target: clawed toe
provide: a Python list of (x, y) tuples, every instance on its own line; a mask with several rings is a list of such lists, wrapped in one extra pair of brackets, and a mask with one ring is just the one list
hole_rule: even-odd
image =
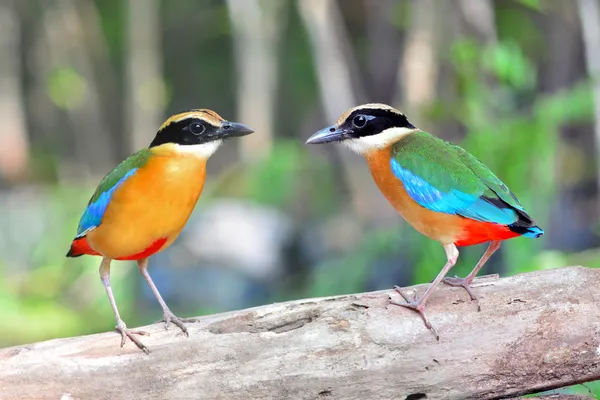
[(185, 323), (197, 322), (197, 319), (193, 318), (180, 318), (176, 316), (170, 312), (165, 312), (162, 321), (165, 322), (165, 329), (169, 330), (169, 325), (172, 323), (181, 329), (184, 334), (189, 337), (189, 333)]
[(145, 336), (149, 336), (149, 333), (144, 331), (132, 331), (128, 329), (123, 321), (119, 320), (115, 329), (121, 334), (122, 338), (121, 343), (121, 347), (124, 346), (128, 338), (141, 350), (148, 354), (151, 352), (135, 335)]
[(416, 291), (411, 301), (401, 290), (397, 285), (393, 288), (402, 296), (406, 303), (401, 303), (390, 299), (390, 304), (410, 309), (418, 313), (421, 317), (424, 323), (425, 327), (433, 332), (437, 340), (439, 341), (439, 335), (437, 331), (429, 321), (425, 315), (424, 310), (426, 305), (421, 300), (417, 300)]
[(454, 278), (445, 278), (441, 281), (445, 284), (455, 287), (461, 287), (465, 289), (473, 302), (474, 300), (477, 304), (477, 311), (481, 311), (481, 308), (477, 298), (470, 287), (470, 283), (467, 278), (452, 277)]
[(416, 290), (414, 293), (412, 299), (408, 299), (410, 298), (403, 292), (399, 286), (395, 285), (394, 288), (395, 291), (402, 296), (402, 297), (407, 303), (411, 303), (416, 302), (416, 298), (417, 298), (416, 294)]
[(465, 287), (465, 288), (469, 287), (470, 283), (466, 278), (452, 277), (447, 277), (442, 280), (443, 283), (454, 287)]

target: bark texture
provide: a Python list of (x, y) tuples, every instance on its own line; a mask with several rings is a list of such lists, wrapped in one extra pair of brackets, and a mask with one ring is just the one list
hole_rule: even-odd
[[(288, 302), (203, 317), (188, 326), (191, 336), (187, 339), (176, 328), (166, 331), (158, 324), (146, 327), (151, 336), (143, 338), (153, 353), (145, 355), (129, 342), (123, 349), (119, 347), (120, 338), (115, 332), (55, 340), (0, 350), (0, 399), (11, 399), (164, 399), (486, 399), (505, 398), (600, 379), (600, 316), (599, 303), (600, 271), (581, 267), (568, 267), (522, 274), (502, 279), (494, 275), (480, 278), (474, 284), (474, 290), (480, 299), (482, 311), (478, 312), (463, 289), (443, 286), (433, 294), (428, 305), (428, 315), (440, 334), (438, 343), (415, 313), (389, 304), (389, 298), (397, 296), (392, 290)], [(413, 287), (421, 294), (427, 285)]]

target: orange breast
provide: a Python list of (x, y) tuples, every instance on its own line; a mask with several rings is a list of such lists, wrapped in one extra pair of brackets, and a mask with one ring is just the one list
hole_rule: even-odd
[(90, 246), (96, 251), (106, 257), (128, 259), (135, 255), (149, 256), (149, 250), (153, 253), (164, 249), (170, 245), (180, 233), (192, 212), (203, 188), (206, 171), (206, 160), (190, 155), (183, 156), (170, 152), (162, 152), (152, 156), (144, 167), (137, 170), (135, 174), (124, 182), (114, 193), (104, 215), (100, 226), (88, 233), (87, 238)]
[(382, 193), (386, 198), (408, 223), (421, 233), (444, 244), (454, 243), (468, 233), (464, 231), (465, 218), (454, 215), (435, 212), (424, 208), (411, 198), (404, 188), (402, 182), (393, 173), (390, 163), (390, 147), (372, 151), (365, 155), (374, 180)]

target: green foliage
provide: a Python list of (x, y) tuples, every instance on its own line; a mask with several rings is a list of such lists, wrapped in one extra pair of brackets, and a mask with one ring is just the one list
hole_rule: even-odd
[(278, 142), (269, 156), (258, 164), (251, 172), (248, 184), (248, 194), (251, 199), (262, 204), (280, 207), (289, 204), (297, 193), (299, 182), (302, 176), (301, 171), (304, 165), (303, 155), (301, 150), (297, 144), (289, 141), (284, 142)]
[[(525, 208), (543, 228), (548, 218), (551, 201), (539, 202), (538, 198), (551, 199), (555, 197), (557, 179), (554, 174), (554, 163), (557, 156), (559, 139), (559, 128), (565, 124), (590, 120), (592, 113), (592, 100), (588, 83), (584, 82), (562, 92), (535, 98), (530, 107), (524, 110), (520, 103), (520, 97), (527, 97), (535, 91), (535, 75), (531, 61), (526, 58), (514, 42), (502, 43), (492, 47), (482, 47), (471, 41), (460, 41), (453, 46), (451, 58), (462, 84), (464, 106), (459, 108), (458, 116), (468, 133), (462, 145), (486, 163), (507, 185), (519, 198)], [(523, 268), (535, 269), (536, 265), (530, 261), (530, 255), (543, 244), (543, 240), (518, 239), (505, 243), (504, 260), (510, 273), (523, 272)]]
[(71, 68), (57, 68), (47, 77), (47, 89), (48, 95), (54, 104), (58, 107), (66, 109), (76, 108), (82, 104), (88, 88), (84, 78), (75, 70)]
[(384, 256), (397, 252), (397, 246), (401, 239), (397, 230), (377, 230), (365, 236), (362, 242), (347, 254), (326, 261), (316, 269), (308, 288), (307, 297), (319, 297), (347, 293), (351, 293), (364, 291), (364, 286), (371, 266)]
[(106, 40), (110, 57), (113, 61), (120, 60), (123, 56), (125, 52), (124, 49), (126, 47), (125, 32), (125, 28), (126, 18), (116, 18), (114, 17), (121, 14), (125, 7), (121, 0), (96, 0), (95, 3), (98, 8), (102, 33)]
[(541, 11), (543, 8), (543, 4), (541, 0), (517, 0), (517, 2), (525, 6), (537, 11)]
[[(109, 330), (113, 324), (113, 317), (98, 276), (99, 259), (92, 257), (85, 257), (67, 260), (65, 256), (69, 244), (74, 235), (82, 205), (86, 203), (90, 190), (85, 191), (64, 187), (43, 190), (47, 206), (47, 213), (61, 223), (40, 223), (39, 237), (28, 237), (30, 254), (28, 265), (23, 265), (18, 268), (11, 262), (0, 260), (0, 308), (5, 311), (4, 329), (0, 330), (0, 346), (5, 346), (73, 335)], [(131, 302), (125, 280), (126, 269), (114, 269), (113, 279), (117, 297), (123, 300), (123, 311), (127, 311)], [(17, 231), (17, 227), (11, 226), (11, 231)]]
[(304, 145), (295, 140), (277, 140), (269, 156), (250, 169), (248, 173), (246, 197), (251, 200), (259, 203), (289, 210), (293, 209), (300, 204), (312, 215), (326, 214), (333, 211), (333, 200), (335, 196), (333, 189), (331, 169), (325, 160), (315, 160), (307, 151)]
[(522, 90), (530, 90), (534, 88), (536, 76), (536, 70), (529, 60), (524, 55), (520, 47), (515, 42), (503, 42), (493, 47), (489, 47), (483, 50), (482, 58), (483, 66), (486, 70), (494, 74), (498, 81), (509, 86)]

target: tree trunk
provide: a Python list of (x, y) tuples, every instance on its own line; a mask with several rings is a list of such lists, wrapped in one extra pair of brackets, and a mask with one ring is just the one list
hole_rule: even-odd
[(127, 0), (127, 7), (127, 57), (127, 84), (126, 88), (127, 108), (127, 131), (130, 136), (130, 153), (148, 146), (155, 135), (162, 122), (165, 99), (165, 90), (162, 75), (162, 68), (160, 32), (160, 5), (158, 0)]
[(25, 177), (29, 155), (29, 145), (25, 123), (23, 91), (21, 85), (20, 40), (20, 20), (16, 10), (16, 0), (10, 0), (0, 4), (0, 56), (0, 180), (14, 181)]
[(268, 154), (272, 146), (274, 130), (278, 76), (278, 57), (279, 41), (281, 33), (282, 19), (288, 2), (284, 0), (228, 0), (229, 14), (235, 33), (234, 37), (238, 75), (238, 119), (254, 128), (257, 132), (239, 143), (242, 161), (255, 161)]
[[(77, 167), (71, 170), (79, 176), (91, 171), (105, 173), (107, 167), (115, 162), (112, 153), (112, 142), (105, 119), (107, 117), (103, 111), (97, 86), (103, 84), (95, 76), (89, 47), (90, 43), (86, 41), (86, 30), (90, 24), (100, 24), (92, 18), (86, 19), (78, 9), (78, 4), (72, 0), (57, 0), (54, 5), (45, 11), (44, 22), (45, 29), (43, 39), (45, 47), (39, 51), (40, 58), (35, 61), (42, 91), (47, 89), (43, 86), (55, 87), (51, 95), (54, 107), (64, 111), (71, 129), (72, 135), (63, 138), (67, 144), (74, 143), (69, 150), (75, 155), (74, 163)], [(57, 132), (48, 132), (53, 142), (58, 140)], [(38, 119), (37, 124), (48, 123)], [(49, 84), (48, 76), (52, 77)], [(91, 13), (86, 16), (92, 17)]]
[[(583, 41), (585, 52), (586, 64), (588, 75), (594, 80), (593, 89), (594, 106), (595, 114), (594, 133), (596, 149), (597, 190), (600, 192), (600, 11), (597, 0), (578, 0), (578, 5), (579, 17), (581, 22)], [(598, 206), (597, 212), (600, 216), (600, 202), (597, 202)]]
[[(333, 124), (344, 111), (359, 104), (361, 94), (365, 92), (362, 83), (357, 79), (353, 80), (354, 62), (338, 3), (331, 0), (297, 0), (297, 6), (311, 44), (321, 98), (321, 103), (324, 109), (323, 114), (326, 118), (328, 124)], [(342, 193), (344, 213), (351, 213), (363, 221), (372, 221), (382, 213), (378, 210), (384, 210), (386, 220), (390, 221), (391, 209), (373, 206), (373, 198), (381, 199), (367, 169), (362, 161), (358, 161), (358, 156), (339, 146), (326, 146), (324, 150), (328, 152), (333, 163), (337, 163), (341, 168), (341, 176), (336, 176), (336, 181), (343, 181), (342, 188), (347, 189), (350, 193)]]
[(400, 66), (398, 83), (402, 89), (398, 91), (398, 95), (395, 101), (396, 105), (402, 105), (403, 110), (409, 115), (412, 121), (418, 121), (420, 127), (425, 130), (431, 130), (421, 115), (422, 109), (433, 102), (436, 96), (439, 68), (439, 62), (437, 56), (437, 31), (436, 27), (439, 23), (436, 9), (441, 5), (435, 0), (420, 0), (411, 3), (411, 24), (405, 42), (405, 47)]

